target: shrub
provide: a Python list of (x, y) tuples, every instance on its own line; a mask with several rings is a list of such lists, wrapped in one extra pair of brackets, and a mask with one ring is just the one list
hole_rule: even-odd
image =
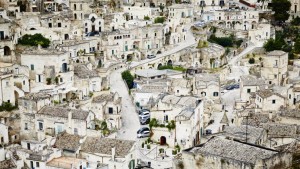
[(41, 34), (37, 34), (31, 35), (26, 34), (21, 38), (19, 39), (18, 43), (22, 45), (31, 46), (36, 46), (40, 45), (45, 48), (49, 46), (50, 44), (50, 40), (46, 38)]
[(155, 17), (154, 23), (164, 23), (165, 22), (165, 18), (163, 17), (157, 17), (156, 19)]
[(17, 106), (13, 106), (11, 103), (7, 102), (3, 102), (1, 106), (0, 107), (0, 112), (3, 111), (11, 111), (17, 108)]
[(254, 64), (255, 63), (255, 59), (254, 58), (250, 58), (248, 62), (250, 63), (248, 64)]
[(148, 16), (144, 16), (144, 20), (150, 20), (150, 17)]
[(177, 154), (177, 150), (172, 150), (172, 155), (176, 155)]
[(158, 123), (156, 119), (154, 118), (152, 118), (149, 123), (149, 127), (152, 128), (153, 127), (157, 127), (158, 125)]
[(126, 83), (129, 89), (132, 89), (133, 87), (133, 82), (134, 78), (132, 74), (131, 74), (129, 70), (127, 70), (123, 72), (122, 72), (121, 76), (122, 74), (122, 79), (125, 80)]
[(143, 149), (144, 147), (144, 141), (141, 146)]
[(152, 148), (151, 147), (148, 143), (147, 148), (148, 149)]
[(164, 149), (162, 148), (160, 148), (159, 151), (159, 153), (164, 153)]

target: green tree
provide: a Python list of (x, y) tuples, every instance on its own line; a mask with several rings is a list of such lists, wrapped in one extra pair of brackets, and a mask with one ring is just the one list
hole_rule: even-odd
[(271, 4), (272, 9), (275, 13), (274, 12), (274, 17), (275, 21), (280, 21), (284, 22), (284, 21), (288, 20), (289, 16), (290, 16), (288, 12), (289, 12), (291, 5), (290, 1), (286, 0), (272, 0), (272, 6)]
[(157, 23), (164, 23), (165, 22), (165, 18), (163, 17), (159, 17), (155, 18), (154, 22)]
[(300, 17), (298, 16), (294, 18), (291, 22), (292, 25), (296, 26), (300, 26)]
[(148, 16), (144, 16), (144, 20), (150, 20), (150, 17)]
[(129, 70), (127, 70), (123, 72), (122, 72), (121, 76), (122, 74), (122, 79), (125, 80), (126, 83), (129, 89), (132, 89), (133, 87), (133, 82), (134, 78), (132, 74), (131, 74)]
[(294, 53), (299, 54), (300, 54), (300, 38), (297, 38), (295, 43), (294, 46)]
[(254, 58), (250, 58), (248, 62), (250, 64), (254, 64), (255, 63), (255, 59)]
[(41, 34), (37, 34), (31, 35), (26, 34), (21, 38), (19, 39), (18, 43), (22, 45), (31, 46), (36, 46), (40, 45), (45, 48), (49, 46), (50, 44), (50, 40), (46, 38)]

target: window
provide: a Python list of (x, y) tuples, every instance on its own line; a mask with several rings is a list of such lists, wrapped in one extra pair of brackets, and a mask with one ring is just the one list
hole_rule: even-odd
[(63, 82), (63, 78), (60, 78), (60, 82)]
[(179, 90), (177, 90), (177, 93), (179, 93)]
[(25, 79), (23, 82), (23, 85), (25, 85)]
[(7, 88), (9, 86), (9, 82), (7, 80), (6, 85)]
[(109, 114), (113, 114), (113, 108), (109, 107), (108, 112)]
[(154, 33), (155, 38), (156, 37), (156, 33)]
[(289, 99), (291, 99), (291, 94), (289, 94)]
[(28, 123), (25, 123), (25, 125), (24, 130), (28, 130)]
[(31, 70), (34, 70), (34, 65), (32, 63), (30, 67), (31, 67)]
[(52, 28), (52, 23), (48, 23), (49, 28)]
[(78, 135), (78, 129), (76, 128), (74, 128), (74, 135)]
[(251, 91), (251, 89), (247, 89), (247, 93), (250, 93)]
[(61, 27), (61, 23), (58, 23), (58, 27)]
[(272, 81), (269, 81), (269, 84), (272, 84)]
[(41, 122), (39, 122), (39, 130), (42, 131), (43, 129), (43, 123)]
[(277, 75), (275, 73), (274, 78), (277, 78)]
[(218, 96), (218, 92), (213, 92), (213, 96), (217, 97)]
[(1, 143), (4, 143), (4, 137), (1, 137)]
[(272, 100), (272, 104), (275, 104), (276, 102), (276, 100)]
[(39, 162), (36, 162), (36, 167), (39, 167)]

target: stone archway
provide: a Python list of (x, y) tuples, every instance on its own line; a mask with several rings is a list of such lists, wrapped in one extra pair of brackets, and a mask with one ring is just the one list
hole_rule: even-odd
[(168, 60), (167, 64), (168, 66), (172, 66), (173, 65), (172, 60)]
[(160, 139), (160, 145), (165, 145), (166, 143), (166, 137), (165, 136), (161, 136)]
[(8, 56), (11, 55), (11, 49), (7, 46), (5, 46), (4, 49), (4, 56)]
[(157, 67), (157, 69), (160, 69), (160, 67), (164, 66), (160, 63), (159, 63)]

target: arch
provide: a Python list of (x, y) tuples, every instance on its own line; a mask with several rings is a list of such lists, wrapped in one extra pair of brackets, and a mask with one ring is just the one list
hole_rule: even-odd
[(172, 66), (172, 60), (168, 60), (167, 64), (168, 66)]
[(102, 61), (101, 58), (98, 62), (98, 67), (102, 67)]
[(131, 61), (133, 58), (132, 54), (128, 54), (127, 57), (127, 61)]
[(62, 72), (67, 72), (67, 63), (63, 63), (62, 66)]
[(161, 69), (159, 68), (163, 66), (162, 65), (160, 62), (157, 67), (157, 69)]
[(11, 49), (7, 46), (5, 46), (4, 49), (4, 56), (8, 56), (11, 55)]
[(36, 30), (36, 28), (30, 28), (30, 30)]
[(165, 145), (166, 143), (166, 137), (165, 136), (161, 136), (160, 139), (160, 145)]
[(157, 50), (157, 54), (161, 54), (161, 53), (160, 49), (158, 52)]
[(65, 34), (64, 37), (65, 40), (69, 40), (69, 34)]

